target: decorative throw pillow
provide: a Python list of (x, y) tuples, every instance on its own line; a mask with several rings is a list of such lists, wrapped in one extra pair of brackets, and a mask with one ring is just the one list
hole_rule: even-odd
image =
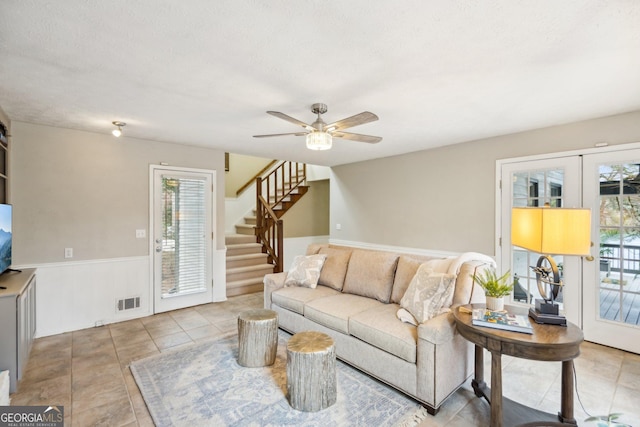
[(418, 327), (418, 323), (413, 315), (405, 309), (403, 308), (399, 308), (396, 314), (397, 318), (403, 322), (404, 323), (408, 323)]
[(432, 269), (426, 264), (422, 264), (418, 269), (407, 290), (400, 303), (401, 307), (411, 313), (418, 323), (422, 323), (436, 316), (450, 307), (453, 294), (455, 280), (456, 276), (451, 274), (441, 273), (434, 273)]
[(449, 268), (455, 258), (456, 257), (449, 257), (447, 258), (442, 258), (432, 259), (425, 262), (426, 266), (433, 270), (433, 272), (438, 273), (449, 273)]
[(285, 287), (296, 286), (315, 288), (317, 286), (321, 271), (327, 255), (323, 254), (317, 254), (308, 256), (300, 255), (295, 257), (284, 284)]

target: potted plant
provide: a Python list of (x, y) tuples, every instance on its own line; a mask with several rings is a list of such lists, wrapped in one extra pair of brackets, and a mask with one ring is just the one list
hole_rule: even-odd
[(486, 297), (486, 307), (491, 310), (499, 311), (504, 309), (504, 296), (509, 295), (512, 291), (514, 286), (513, 282), (509, 283), (510, 270), (499, 277), (494, 269), (486, 269), (479, 275), (475, 274), (471, 275), (474, 281), (480, 285), (484, 289)]

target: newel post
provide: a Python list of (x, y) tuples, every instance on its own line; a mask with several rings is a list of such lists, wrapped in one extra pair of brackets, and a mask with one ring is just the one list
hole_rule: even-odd
[(256, 181), (256, 229), (255, 227), (256, 241), (257, 243), (261, 243), (261, 239), (260, 237), (262, 232), (263, 226), (263, 208), (261, 203), (262, 189), (262, 178), (257, 176)]

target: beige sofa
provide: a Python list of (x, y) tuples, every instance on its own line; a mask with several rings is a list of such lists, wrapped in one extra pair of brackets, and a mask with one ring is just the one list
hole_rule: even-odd
[(407, 394), (424, 404), (431, 415), (436, 414), (443, 402), (464, 383), (473, 371), (473, 346), (457, 333), (450, 308), (417, 326), (403, 322), (398, 318), (399, 304), (421, 264), (429, 265), (434, 271), (455, 274), (452, 305), (485, 302), (484, 292), (470, 277), (482, 269), (495, 266), (493, 260), (485, 255), (469, 253), (456, 257), (444, 258), (410, 255), (330, 245), (309, 245), (307, 254), (327, 254), (317, 287), (285, 286), (287, 272), (266, 275), (264, 279), (264, 307), (277, 311), (279, 318), (279, 327), (292, 333), (313, 329), (329, 334), (335, 341), (338, 358)]

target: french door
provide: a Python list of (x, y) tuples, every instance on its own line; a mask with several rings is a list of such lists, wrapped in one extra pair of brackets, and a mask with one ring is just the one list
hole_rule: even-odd
[(151, 245), (153, 264), (154, 312), (157, 313), (205, 303), (212, 301), (212, 253), (213, 247), (212, 229), (213, 171), (199, 171), (184, 169), (168, 169), (152, 166), (153, 191), (152, 196), (152, 222)]
[(501, 234), (500, 261), (502, 270), (511, 269), (517, 284), (511, 299), (517, 304), (533, 304), (533, 300), (539, 297), (535, 277), (528, 266), (535, 265), (539, 254), (512, 247), (510, 241), (511, 207), (522, 206), (584, 207), (592, 210), (591, 238), (593, 245), (590, 257), (553, 256), (560, 268), (564, 285), (560, 297), (560, 302), (569, 321), (582, 327), (586, 340), (640, 354), (640, 149), (583, 154), (538, 160), (506, 161), (500, 167), (501, 186), (500, 195), (500, 230)]
[[(545, 255), (513, 247), (510, 240), (511, 230), (511, 207), (549, 206), (554, 207), (581, 207), (581, 185), (580, 174), (581, 164), (579, 156), (573, 156), (552, 159), (522, 161), (504, 164), (501, 169), (501, 242), (501, 264), (503, 271), (510, 270), (515, 284), (512, 301), (517, 304), (534, 305), (537, 298), (541, 298), (537, 285), (535, 274), (529, 266), (535, 266), (540, 256)], [(568, 320), (579, 325), (581, 321), (581, 261), (579, 257), (553, 256), (562, 272), (562, 280), (564, 284), (557, 301), (563, 309)]]
[(627, 150), (596, 154), (585, 155), (583, 167), (584, 178), (584, 204), (592, 208), (592, 237), (596, 250), (594, 251), (597, 262), (585, 264), (584, 287), (584, 329), (585, 339), (640, 354), (640, 150)]

